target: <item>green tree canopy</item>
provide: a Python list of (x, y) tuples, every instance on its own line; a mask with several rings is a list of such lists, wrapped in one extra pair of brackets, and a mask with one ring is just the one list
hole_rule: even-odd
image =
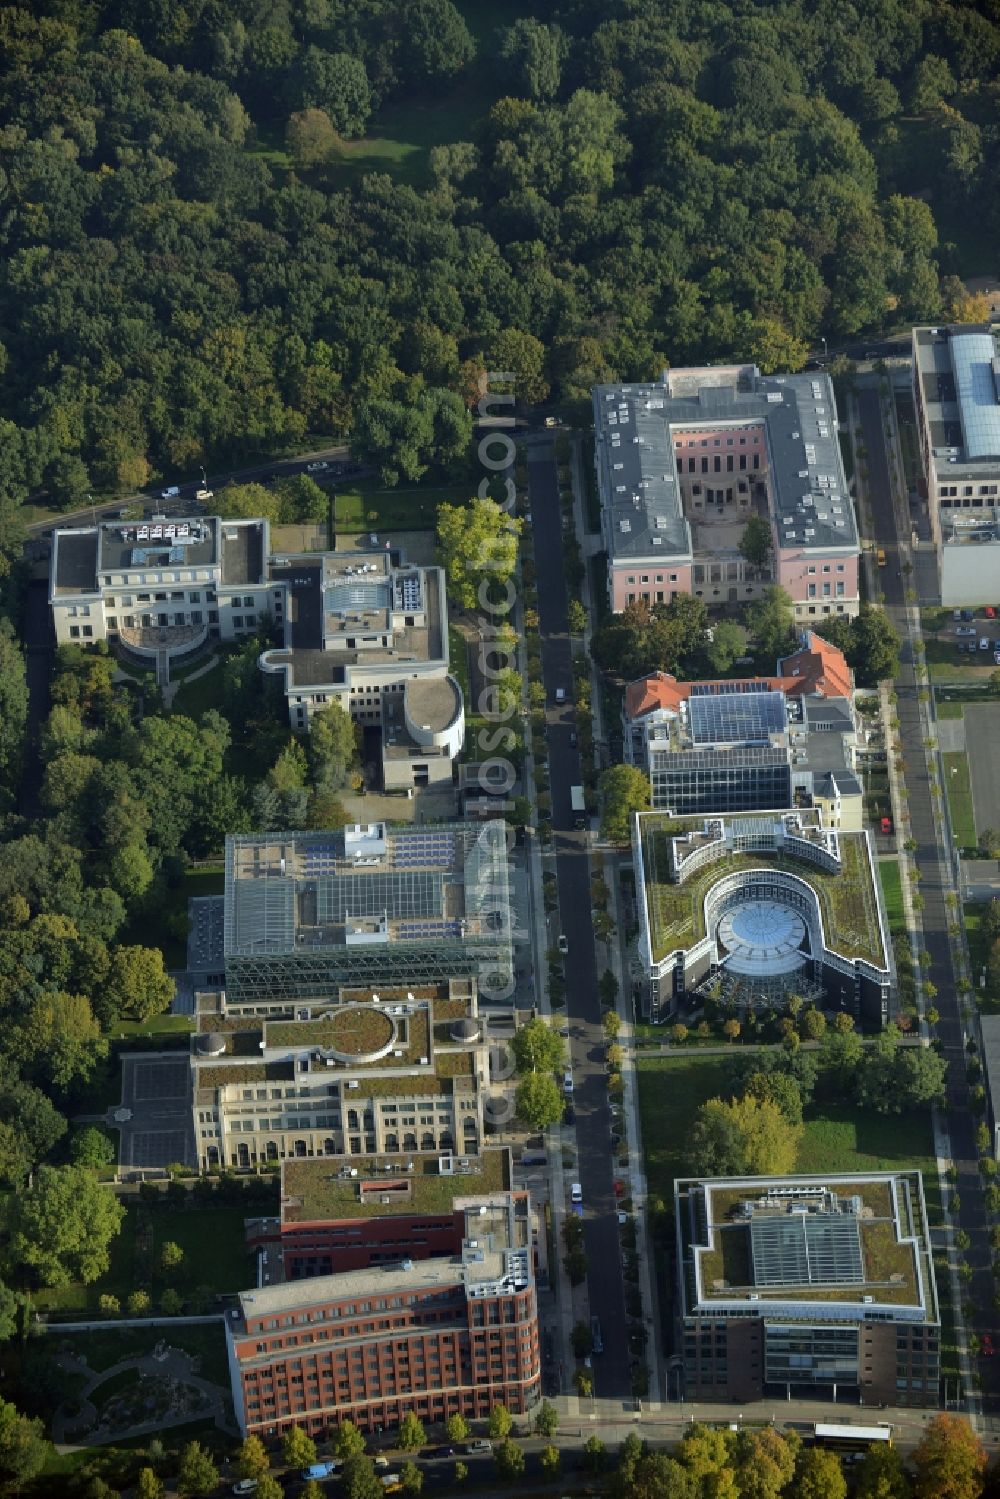
[(603, 798), (601, 817), (601, 835), (618, 845), (627, 842), (631, 836), (633, 813), (649, 808), (651, 793), (648, 777), (637, 767), (625, 764), (610, 766), (601, 776), (600, 787)]
[(562, 1119), (564, 1110), (564, 1098), (558, 1085), (550, 1073), (528, 1073), (520, 1079), (515, 1096), (515, 1108), (517, 1116), (534, 1132), (542, 1131)]
[(537, 1016), (522, 1024), (511, 1039), (511, 1047), (518, 1073), (539, 1072), (556, 1072), (565, 1059), (565, 1046), (562, 1038), (547, 1020)]
[(32, 1271), (44, 1286), (66, 1286), (76, 1279), (90, 1284), (108, 1269), (110, 1242), (120, 1230), (126, 1213), (112, 1193), (101, 1187), (85, 1169), (75, 1166), (57, 1168), (42, 1165), (37, 1172), (33, 1185), (19, 1196), (12, 1217), (11, 1249), (17, 1260)]
[(522, 526), (521, 520), (510, 516), (495, 500), (476, 498), (467, 506), (440, 505), (437, 514), (437, 531), (442, 561), (451, 595), (462, 609), (484, 608), (480, 593), (487, 599), (495, 597), (512, 576), (517, 562), (518, 539)]
[(699, 1175), (759, 1174), (766, 1175), (783, 1175), (794, 1169), (797, 1148), (802, 1135), (802, 1126), (789, 1121), (776, 1102), (750, 1094), (727, 1102), (717, 1098), (709, 1100), (698, 1110), (690, 1137), (689, 1152), (690, 1170)]

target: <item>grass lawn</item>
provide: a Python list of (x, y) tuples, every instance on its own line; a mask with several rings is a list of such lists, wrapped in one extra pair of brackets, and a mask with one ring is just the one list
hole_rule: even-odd
[(437, 508), (440, 503), (466, 504), (474, 492), (475, 486), (472, 482), (443, 485), (432, 484), (388, 489), (378, 487), (374, 480), (360, 480), (354, 485), (337, 489), (335, 500), (335, 530), (337, 534), (363, 531), (369, 528), (376, 532), (435, 529)]
[(448, 628), (449, 642), (449, 661), (451, 671), (460, 685), (467, 711), (471, 707), (468, 655), (468, 643), (465, 635), (455, 626), (450, 624)]
[(154, 1263), (158, 1261), (162, 1245), (171, 1240), (184, 1249), (185, 1259), (174, 1277), (162, 1283), (175, 1285), (183, 1296), (186, 1287), (205, 1286), (218, 1293), (230, 1293), (246, 1288), (252, 1278), (253, 1266), (245, 1245), (244, 1222), (251, 1210), (244, 1206), (178, 1210), (167, 1207), (154, 1209), (150, 1214), (153, 1229)]
[[(513, 91), (507, 73), (496, 57), (496, 28), (509, 26), (519, 17), (535, 13), (527, 0), (510, 0), (500, 12), (475, 0), (458, 0), (458, 7), (476, 42), (477, 58), (451, 85), (441, 85), (431, 98), (409, 97), (392, 101), (370, 119), (368, 137), (339, 142), (335, 158), (322, 174), (328, 186), (341, 186), (371, 172), (382, 172), (409, 186), (424, 187), (430, 180), (430, 152), (434, 146), (475, 140), (478, 124), (500, 95)], [(270, 144), (277, 165), (287, 165), (287, 156)]]
[(891, 936), (906, 930), (899, 862), (897, 858), (878, 860), (879, 874)]
[(41, 1311), (83, 1312), (89, 1310), (97, 1310), (99, 1298), (104, 1293), (115, 1295), (123, 1302), (136, 1286), (135, 1243), (136, 1210), (129, 1207), (120, 1233), (112, 1241), (110, 1247), (110, 1261), (108, 1271), (94, 1284), (87, 1286), (80, 1283), (73, 1283), (67, 1286), (42, 1289), (33, 1294), (34, 1305)]
[(968, 760), (965, 752), (943, 752), (942, 757), (951, 813), (952, 829), (960, 848), (975, 848), (977, 843)]
[(917, 489), (921, 472), (921, 462), (919, 452), (916, 423), (912, 398), (908, 393), (894, 390), (897, 420), (905, 477), (908, 488), (911, 492)]
[[(207, 711), (219, 708), (222, 685), (222, 675), (218, 665), (220, 658), (216, 657), (210, 669), (200, 676), (181, 680), (172, 705), (172, 712), (197, 720)], [(199, 664), (204, 667), (205, 662)]]
[[(154, 1268), (150, 1290), (155, 1308), (161, 1293), (168, 1285), (175, 1286), (181, 1296), (196, 1287), (204, 1287), (215, 1293), (232, 1293), (247, 1287), (253, 1279), (253, 1266), (245, 1248), (243, 1223), (250, 1210), (243, 1207), (176, 1210), (166, 1206), (149, 1210), (153, 1242), (151, 1262)], [(107, 1273), (91, 1286), (79, 1284), (42, 1290), (33, 1297), (39, 1310), (72, 1312), (97, 1311), (100, 1296), (106, 1293), (118, 1297), (123, 1307), (130, 1292), (143, 1283), (136, 1253), (137, 1208), (129, 1207), (121, 1233), (112, 1241), (110, 1266)], [(185, 1260), (168, 1280), (157, 1270), (161, 1247), (166, 1241), (176, 1242), (185, 1252)]]
[(945, 719), (958, 720), (964, 716), (965, 703), (938, 699), (935, 704), (935, 714), (938, 719)]
[[(846, 1104), (842, 1107), (826, 1106), (807, 1119), (795, 1169), (804, 1172), (922, 1169), (925, 1173), (925, 1189), (933, 1218), (937, 1214), (938, 1194), (930, 1114), (884, 1116), (861, 1112)], [(722, 1057), (689, 1055), (675, 1058), (638, 1059), (639, 1098), (646, 1168), (652, 1196), (670, 1205), (674, 1178), (687, 1172), (685, 1145), (695, 1112), (702, 1103), (725, 1092), (725, 1065)]]

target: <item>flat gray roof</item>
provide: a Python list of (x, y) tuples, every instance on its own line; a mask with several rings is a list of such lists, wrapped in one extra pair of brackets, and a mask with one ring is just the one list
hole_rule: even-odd
[(54, 539), (53, 581), (52, 589), (53, 595), (61, 593), (75, 594), (96, 592), (97, 532), (93, 529), (56, 531)]
[(692, 560), (691, 530), (684, 516), (671, 429), (762, 424), (767, 431), (771, 500), (780, 544), (811, 550), (855, 548), (859, 540), (839, 447), (836, 405), (831, 381), (824, 372), (763, 377), (753, 365), (712, 371), (667, 371), (661, 383), (599, 386), (592, 392), (601, 496), (608, 518), (609, 543), (614, 558), (672, 561)]

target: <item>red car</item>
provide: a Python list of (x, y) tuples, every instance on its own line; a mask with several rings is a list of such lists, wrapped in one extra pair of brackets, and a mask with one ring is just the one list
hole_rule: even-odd
[(892, 833), (892, 822), (891, 818), (887, 816), (883, 816), (880, 820), (880, 829), (883, 834), (888, 835)]
[(984, 1332), (981, 1342), (981, 1351), (984, 1357), (989, 1357), (994, 1356), (995, 1351), (990, 1334)]
[(620, 1180), (614, 1180), (614, 1191), (616, 1198), (621, 1199), (625, 1194), (625, 1184)]
[(989, 619), (996, 619), (996, 609), (992, 606), (986, 606), (984, 609), (984, 616)]

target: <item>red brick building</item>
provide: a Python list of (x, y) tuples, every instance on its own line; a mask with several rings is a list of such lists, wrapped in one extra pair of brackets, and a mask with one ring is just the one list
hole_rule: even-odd
[[(457, 1411), (469, 1418), (484, 1417), (499, 1402), (517, 1414), (527, 1412), (540, 1398), (539, 1338), (529, 1205), (526, 1195), (499, 1191), (455, 1200), (452, 1213), (427, 1214), (426, 1258), (402, 1257), (391, 1241), (402, 1226), (398, 1217), (379, 1218), (373, 1201), (355, 1223), (363, 1239), (336, 1245), (324, 1232), (350, 1227), (350, 1219), (295, 1228), (286, 1266), (299, 1275), (314, 1254), (314, 1242), (338, 1264), (369, 1254), (370, 1264), (338, 1273), (266, 1283), (243, 1294), (226, 1327), (235, 1407), (242, 1431), (269, 1437), (298, 1424), (314, 1435), (348, 1418), (368, 1432), (396, 1425), (409, 1410), (425, 1421), (441, 1421)], [(263, 1275), (281, 1275), (285, 1257), (275, 1245), (261, 1262)], [(434, 1252), (448, 1230), (458, 1239), (451, 1252)], [(373, 1262), (391, 1246), (393, 1259)]]

